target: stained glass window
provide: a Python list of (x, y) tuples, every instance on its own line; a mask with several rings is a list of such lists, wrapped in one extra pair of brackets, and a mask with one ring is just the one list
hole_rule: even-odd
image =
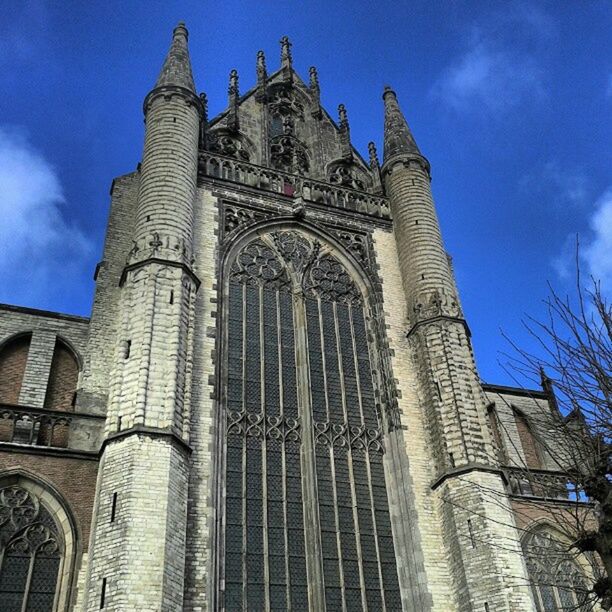
[(44, 506), (27, 490), (17, 486), (8, 486), (0, 490), (0, 610), (6, 612), (50, 612), (53, 607), (62, 552), (55, 522)]
[(529, 534), (523, 542), (523, 549), (527, 562), (528, 571), (535, 603), (538, 612), (559, 612), (573, 610), (591, 610), (591, 605), (587, 602), (588, 594), (583, 573), (568, 552), (569, 546), (551, 532), (541, 527)]
[(326, 610), (401, 610), (401, 605), (383, 464), (382, 431), (376, 408), (364, 297), (353, 280), (338, 260), (300, 232), (281, 231), (258, 237), (241, 250), (231, 267), (228, 292), (228, 306), (224, 528), (225, 557), (222, 561), (226, 610), (309, 610), (316, 604), (309, 600), (309, 573), (321, 568), (324, 584), (311, 586), (310, 596), (325, 602)]

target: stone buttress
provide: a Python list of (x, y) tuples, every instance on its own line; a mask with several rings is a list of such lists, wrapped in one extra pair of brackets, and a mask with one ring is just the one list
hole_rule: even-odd
[(192, 269), (192, 238), (201, 100), (196, 96), (187, 45), (187, 31), (181, 23), (174, 30), (172, 44), (157, 82), (144, 101), (146, 130), (135, 224), (134, 242), (121, 277), (114, 363), (109, 375), (109, 392), (105, 439), (101, 457), (84, 600), (84, 610), (181, 610), (183, 597), (189, 462), (189, 426), (194, 307), (198, 281)]
[(468, 328), (463, 316), (452, 271), (443, 244), (430, 188), (430, 165), (421, 154), (401, 112), (394, 92), (387, 87), (383, 96), (385, 103), (385, 122), (383, 178), (392, 213), (401, 276), (407, 303), (408, 320), (407, 336), (417, 376), (419, 400), (426, 424), (434, 477), (432, 484), (434, 500), (439, 509), (457, 609), (464, 611), (529, 611), (533, 607), (512, 514), (500, 472), (497, 468), (485, 419), (485, 400), (474, 362)]

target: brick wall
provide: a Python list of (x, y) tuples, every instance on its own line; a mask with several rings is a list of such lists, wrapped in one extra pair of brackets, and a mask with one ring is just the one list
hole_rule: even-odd
[(17, 404), (19, 399), (19, 395), (26, 366), (31, 336), (29, 335), (23, 335), (10, 341), (4, 346), (0, 352), (0, 403), (13, 404)]
[(538, 469), (542, 468), (542, 464), (537, 447), (537, 443), (530, 426), (525, 416), (520, 413), (515, 411), (515, 417), (516, 425), (523, 452), (524, 459), (527, 467), (533, 469)]
[(78, 364), (72, 352), (65, 344), (60, 341), (56, 341), (51, 366), (44, 406), (44, 408), (65, 411), (70, 411), (73, 407), (73, 399), (77, 385), (79, 369)]

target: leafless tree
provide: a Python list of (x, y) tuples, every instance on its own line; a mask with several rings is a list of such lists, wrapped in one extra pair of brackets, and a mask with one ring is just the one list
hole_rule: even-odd
[[(578, 270), (576, 299), (561, 296), (551, 287), (546, 302), (546, 314), (543, 320), (528, 317), (523, 323), (533, 342), (534, 349), (526, 350), (505, 336), (512, 346), (511, 354), (506, 354), (505, 366), (518, 383), (540, 381), (549, 393), (550, 402), (534, 401), (529, 416), (533, 436), (547, 458), (547, 470), (535, 470), (525, 461), (513, 470), (516, 493), (525, 493), (524, 487), (528, 488), (525, 498), (544, 507), (552, 520), (567, 538), (556, 547), (568, 558), (591, 560), (590, 584), (577, 584), (579, 604), (576, 609), (587, 609), (588, 602), (597, 602), (605, 611), (612, 608), (612, 306), (599, 283), (590, 278), (589, 289), (583, 288)], [(528, 502), (524, 502), (524, 513), (529, 514)], [(557, 475), (550, 474), (552, 465)]]

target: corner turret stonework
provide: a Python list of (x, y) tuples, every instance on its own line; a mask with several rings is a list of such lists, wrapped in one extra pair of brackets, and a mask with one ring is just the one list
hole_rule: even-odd
[(174, 31), (172, 43), (157, 84), (145, 100), (145, 141), (136, 212), (134, 240), (122, 275), (114, 363), (110, 378), (106, 433), (98, 479), (84, 609), (99, 609), (101, 600), (108, 610), (179, 610), (183, 603), (189, 463), (191, 372), (196, 291), (200, 282), (193, 268), (193, 231), (202, 102), (195, 92), (187, 47), (187, 31), (181, 23)]
[[(395, 92), (387, 87), (384, 94), (385, 109), (384, 160), (382, 171), (386, 192), (389, 198), (400, 270), (407, 308), (406, 334), (419, 390), (420, 403), (433, 462), (431, 473), (433, 494), (438, 501), (443, 519), (444, 538), (458, 610), (531, 610), (532, 604), (519, 545), (508, 545), (503, 552), (484, 545), (476, 546), (470, 539), (468, 527), (479, 516), (478, 526), (483, 542), (512, 540), (514, 519), (501, 474), (496, 468), (493, 449), (485, 419), (485, 400), (474, 362), (468, 329), (463, 317), (451, 268), (443, 244), (430, 187), (429, 163), (422, 155), (399, 107)], [(503, 576), (509, 566), (514, 568), (512, 577)]]

